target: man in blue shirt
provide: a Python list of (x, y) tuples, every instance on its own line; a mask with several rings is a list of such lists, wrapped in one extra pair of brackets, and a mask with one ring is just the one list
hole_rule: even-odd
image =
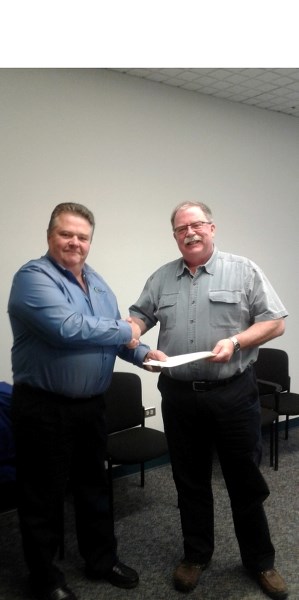
[(116, 356), (141, 367), (145, 358), (163, 358), (164, 354), (139, 343), (140, 327), (130, 319), (122, 320), (114, 294), (100, 275), (85, 263), (90, 248), (95, 224), (93, 213), (80, 204), (65, 203), (57, 205), (52, 214), (47, 232), (48, 251), (45, 256), (27, 263), (14, 276), (8, 307), (14, 341), (12, 351), (13, 389), (12, 414), (17, 450), (17, 480), (19, 495), (18, 507), (25, 559), (29, 569), (33, 591), (42, 600), (76, 600), (76, 596), (66, 584), (64, 575), (53, 562), (60, 540), (60, 522), (66, 484), (70, 478), (73, 492), (79, 550), (85, 562), (87, 576), (94, 579), (103, 579), (118, 587), (131, 588), (138, 584), (138, 574), (119, 561), (112, 519), (110, 515), (105, 467), (106, 436), (104, 394), (110, 383)]

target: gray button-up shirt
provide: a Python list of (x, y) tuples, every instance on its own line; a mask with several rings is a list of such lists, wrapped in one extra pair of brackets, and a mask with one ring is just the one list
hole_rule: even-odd
[[(220, 339), (227, 338), (244, 330), (256, 322), (278, 319), (288, 315), (287, 311), (270, 283), (260, 268), (249, 259), (214, 249), (213, 255), (205, 265), (198, 268), (194, 276), (190, 272), (182, 257), (161, 267), (149, 277), (139, 299), (130, 308), (130, 315), (143, 319), (148, 330), (159, 322), (160, 326), (158, 348), (169, 356), (211, 350)], [(228, 363), (213, 363), (203, 360), (164, 370), (165, 374), (179, 380), (214, 380), (227, 378), (244, 371), (246, 367), (255, 362), (258, 352), (258, 347), (252, 347), (236, 353)]]

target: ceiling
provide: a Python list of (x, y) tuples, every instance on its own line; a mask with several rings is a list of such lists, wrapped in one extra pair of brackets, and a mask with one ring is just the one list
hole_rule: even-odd
[(215, 97), (224, 99), (228, 101), (251, 105), (259, 108), (286, 114), (299, 118), (299, 68), (273, 68), (269, 69), (261, 68), (131, 68), (127, 69), (119, 68), (110, 70), (121, 72), (131, 76), (139, 77), (145, 79)]

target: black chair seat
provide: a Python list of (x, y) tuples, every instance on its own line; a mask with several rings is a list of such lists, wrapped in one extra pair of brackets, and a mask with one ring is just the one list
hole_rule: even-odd
[(121, 431), (115, 434), (110, 434), (108, 437), (107, 452), (114, 464), (120, 463), (125, 464), (134, 464), (136, 461), (136, 457), (138, 457), (138, 462), (145, 462), (159, 457), (168, 451), (165, 434), (157, 430), (145, 427), (137, 427), (132, 429)]
[(280, 394), (278, 410), (279, 414), (284, 415), (294, 416), (299, 415), (299, 394), (291, 392), (283, 392)]

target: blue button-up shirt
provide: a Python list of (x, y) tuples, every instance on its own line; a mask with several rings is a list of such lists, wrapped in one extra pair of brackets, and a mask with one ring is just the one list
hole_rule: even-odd
[(134, 350), (130, 350), (125, 346), (131, 339), (131, 326), (121, 319), (115, 295), (100, 275), (86, 264), (83, 270), (83, 276), (88, 289), (87, 294), (72, 273), (59, 265), (47, 254), (39, 259), (30, 261), (19, 270), (14, 277), (9, 300), (8, 309), (14, 340), (12, 350), (12, 366), (14, 383), (23, 383), (70, 397), (88, 397), (102, 393), (109, 387), (116, 355), (140, 367), (146, 354), (149, 350), (148, 346), (141, 344)]

